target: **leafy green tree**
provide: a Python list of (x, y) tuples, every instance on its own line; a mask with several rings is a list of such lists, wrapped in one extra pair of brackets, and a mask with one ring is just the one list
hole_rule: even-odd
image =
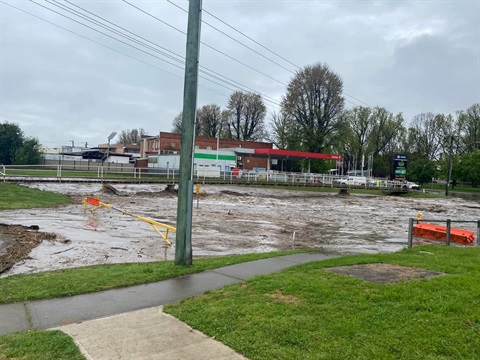
[(458, 172), (460, 179), (464, 181), (469, 182), (476, 188), (480, 183), (480, 150), (467, 154), (461, 155), (459, 163), (457, 166)]
[(26, 138), (19, 125), (14, 123), (5, 122), (0, 124), (0, 164), (7, 165), (18, 165), (22, 164), (30, 165), (39, 164), (42, 159), (41, 148), (39, 141), (35, 138)]
[(40, 164), (42, 162), (43, 158), (41, 147), (41, 145), (36, 138), (28, 138), (23, 141), (23, 145), (15, 151), (15, 158), (14, 165), (23, 165), (25, 164), (30, 165)]
[(420, 184), (429, 183), (432, 179), (437, 177), (437, 173), (436, 162), (425, 158), (417, 160), (411, 157), (409, 160), (407, 175), (408, 179)]

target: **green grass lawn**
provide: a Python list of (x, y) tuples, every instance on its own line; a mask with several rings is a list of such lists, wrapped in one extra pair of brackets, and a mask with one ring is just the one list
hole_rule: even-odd
[[(165, 311), (188, 323), (193, 327), (221, 341), (251, 359), (480, 359), (480, 248), (466, 248), (439, 246), (422, 246), (396, 253), (352, 256), (298, 266), (273, 275), (255, 277), (243, 284), (232, 285), (167, 306)], [(426, 279), (418, 279), (389, 284), (378, 284), (364, 281), (355, 277), (325, 272), (323, 268), (335, 266), (378, 262), (417, 267), (445, 272), (447, 275)]]
[[(452, 189), (451, 185), (449, 188), (449, 192), (465, 192), (480, 193), (480, 187), (473, 187), (469, 185), (458, 184)], [(446, 185), (444, 184), (432, 183), (427, 183), (422, 185), (422, 189), (423, 188), (427, 190), (434, 190), (443, 191), (443, 193), (446, 189)]]
[(171, 261), (106, 265), (91, 266), (32, 274), (11, 276), (0, 279), (0, 303), (7, 303), (70, 296), (153, 282), (243, 262), (256, 260), (295, 253), (304, 252), (305, 251), (282, 251), (210, 258), (194, 259), (192, 266), (177, 266)]
[(83, 360), (85, 359), (70, 337), (61, 331), (30, 331), (23, 333), (0, 336), (0, 360), (12, 359), (19, 360)]
[(35, 208), (66, 204), (71, 202), (70, 198), (63, 195), (57, 194), (51, 192), (34, 189), (29, 188), (10, 183), (0, 183), (0, 210), (27, 208)]

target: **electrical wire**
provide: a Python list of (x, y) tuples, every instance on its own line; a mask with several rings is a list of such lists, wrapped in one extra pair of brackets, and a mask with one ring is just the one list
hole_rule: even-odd
[[(124, 31), (137, 37), (174, 55), (181, 59), (181, 62), (184, 66), (185, 62), (185, 58), (181, 55), (170, 50), (129, 30), (111, 21), (67, 0), (64, 1), (80, 9), (85, 12), (98, 18)], [(221, 78), (227, 79), (226, 83), (231, 85), (235, 87), (240, 87), (243, 91), (260, 94), (264, 98), (270, 100), (278, 105), (280, 105), (277, 100), (267, 95), (261, 93), (226, 76), (199, 64), (200, 72), (213, 77), (207, 72), (211, 72), (219, 77), (214, 77), (221, 81), (225, 81)], [(160, 53), (173, 59), (178, 61), (178, 60), (168, 55), (165, 55), (162, 51)], [(68, 6), (61, 5), (61, 6), (70, 9), (66, 11), (71, 12), (72, 8), (68, 8)], [(91, 17), (86, 16), (86, 21), (92, 21)], [(135, 39), (135, 42), (145, 46), (145, 45)], [(126, 37), (117, 31), (114, 31), (121, 36)], [(75, 12), (84, 16), (84, 15), (74, 9)], [(111, 27), (108, 27), (109, 31), (113, 31)], [(52, 1), (58, 4), (58, 1), (54, 0)], [(105, 28), (104, 24), (99, 25)], [(99, 22), (93, 19), (97, 24)], [(159, 52), (155, 48), (154, 51)], [(128, 37), (129, 39), (132, 37)]]
[[(249, 65), (212, 46), (201, 41), (201, 44), (207, 47), (240, 64), (266, 77), (272, 80), (285, 86), (289, 86), (287, 84)], [(185, 32), (164, 21), (150, 13), (131, 3), (126, 0), (121, 0), (125, 3), (143, 13), (172, 28), (185, 35)]]
[[(66, 31), (79, 37), (94, 43), (101, 46), (139, 62), (156, 69), (173, 76), (178, 78), (183, 79), (183, 76), (170, 72), (159, 67), (155, 65), (149, 63), (116, 49), (92, 39), (69, 29), (34, 14), (10, 4), (0, 0), (0, 3), (4, 4), (19, 11), (50, 24), (56, 27)], [(228, 97), (228, 95), (220, 93), (214, 90), (204, 86), (200, 85), (199, 86), (212, 92), (222, 96)]]
[[(295, 72), (266, 56), (238, 40), (204, 20), (202, 20), (203, 23), (209, 26), (225, 36), (236, 42), (246, 48), (258, 55), (262, 57), (293, 74), (295, 74)], [(170, 0), (166, 0), (167, 2), (188, 14), (188, 11), (184, 9), (180, 6), (174, 3)]]
[[(60, 4), (56, 0), (52, 0), (57, 4), (51, 4), (60, 8), (95, 24), (115, 33), (150, 49), (151, 50), (168, 57), (184, 65), (185, 64), (185, 60), (183, 56), (172, 51), (164, 47), (122, 27), (90, 11), (67, 0), (66, 2), (82, 10), (87, 13), (92, 15), (135, 36), (168, 52), (171, 53), (180, 58), (179, 60), (165, 53), (147, 45), (143, 42), (126, 35), (116, 30), (109, 26), (106, 26), (100, 22), (85, 15), (78, 11), (68, 7)], [(258, 91), (240, 83), (226, 76), (199, 64), (200, 72), (208, 76), (210, 76), (231, 86), (239, 88), (243, 91), (250, 93), (255, 93), (261, 95), (264, 100), (272, 103), (280, 107), (280, 103), (275, 99)], [(235, 89), (227, 88), (228, 90), (236, 91)], [(211, 75), (210, 73), (217, 75), (218, 76)], [(45, 0), (50, 3), (52, 1)]]
[(249, 36), (237, 29), (232, 26), (205, 9), (203, 9), (204, 12), (212, 17), (225, 25), (235, 31), (248, 39), (261, 47), (271, 53), (275, 55), (286, 62), (292, 65), (298, 69), (302, 68), (282, 56), (265, 46)]
[[(201, 11), (206, 13), (228, 27), (261, 47), (271, 53), (277, 56), (288, 63), (292, 65), (298, 69), (301, 69), (301, 67), (275, 52), (239, 30), (232, 26), (226, 22), (205, 9)], [(226, 34), (222, 31), (203, 20), (202, 22), (210, 26), (226, 36), (246, 47), (258, 54), (258, 52), (252, 49), (246, 45)], [(374, 108), (367, 103), (349, 94), (344, 91), (343, 93), (347, 96), (371, 108)], [(184, 9), (170, 0), (165, 0), (175, 6), (188, 13), (189, 12)], [(271, 61), (285, 69), (285, 68), (277, 63), (270, 59), (269, 60)], [(358, 105), (354, 103), (345, 99), (348, 102), (356, 106)], [(261, 56), (266, 58), (263, 54)], [(286, 69), (291, 72), (293, 71)]]
[[(181, 66), (161, 58), (142, 49), (128, 43), (99, 30), (92, 27), (74, 19), (70, 17), (55, 10), (38, 3), (32, 0), (28, 0), (31, 2), (70, 20), (110, 38), (144, 53), (177, 68), (184, 70), (184, 67)], [(231, 91), (237, 91), (238, 89), (233, 88), (229, 87), (210, 79), (203, 76), (199, 76), (199, 77), (212, 83), (225, 88)], [(262, 97), (265, 101), (277, 107), (280, 107), (280, 103), (274, 99), (272, 100)], [(208, 73), (204, 73), (207, 75), (221, 81), (225, 82), (224, 80), (217, 76), (214, 76)], [(227, 82), (226, 83), (236, 87), (231, 83)], [(259, 93), (254, 91), (253, 91), (253, 93)], [(84, 19), (86, 17), (81, 17)], [(214, 70), (208, 70), (213, 71)], [(234, 80), (231, 81), (234, 82)]]

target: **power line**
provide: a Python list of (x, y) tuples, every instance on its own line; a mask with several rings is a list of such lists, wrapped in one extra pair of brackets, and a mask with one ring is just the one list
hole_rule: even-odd
[(137, 50), (145, 53), (178, 68), (182, 69), (184, 68), (152, 54), (146, 51), (141, 49), (126, 42), (116, 38), (106, 33), (92, 27), (74, 19), (70, 17), (55, 10), (38, 3), (32, 0), (28, 0), (31, 2), (50, 11), (55, 13), (72, 21), (106, 36), (112, 39), (124, 44)]
[[(71, 30), (41, 17), (27, 11), (14, 6), (6, 2), (0, 1), (0, 2), (17, 10), (24, 13), (43, 21), (52, 25), (68, 32), (91, 42), (123, 55), (129, 58), (161, 71), (178, 78), (183, 79), (183, 77), (179, 75), (170, 72), (159, 67), (149, 63), (130, 55), (109, 46), (87, 37)], [(223, 94), (204, 86), (200, 86), (203, 88), (222, 96), (229, 97), (225, 94)]]
[[(67, 6), (58, 4), (58, 1), (53, 0), (54, 4), (50, 0), (45, 0), (49, 3), (92, 23), (138, 44), (163, 55), (180, 63), (183, 65), (185, 64), (183, 56), (168, 49), (120, 26), (100, 16), (66, 0), (66, 2), (82, 10), (87, 13), (92, 15), (135, 36), (168, 52), (171, 53), (180, 58), (180, 59), (175, 58), (170, 55), (156, 49), (148, 45), (143, 42), (124, 34), (117, 30), (109, 26), (107, 26), (96, 20), (82, 13)], [(203, 70), (199, 71), (206, 75), (210, 76), (231, 86), (237, 87), (240, 86), (242, 90), (248, 89), (247, 92), (252, 92), (257, 93), (263, 97), (265, 101), (269, 101), (280, 107), (280, 105), (276, 99), (272, 98), (242, 84), (221, 74), (203, 66), (199, 67), (219, 76), (214, 76)], [(232, 91), (237, 91), (232, 89), (212, 81), (214, 83), (220, 86), (222, 86)], [(227, 79), (228, 81), (221, 79), (223, 78)], [(234, 86), (232, 83), (238, 84)], [(210, 81), (212, 80), (206, 79)]]
[(254, 39), (237, 29), (232, 26), (206, 10), (204, 8), (203, 11), (209, 15), (222, 23), (230, 28), (248, 39), (266, 50), (271, 53), (277, 56), (281, 59), (297, 68), (297, 69), (301, 69), (302, 68), (282, 56), (265, 46), (260, 43)]
[[(161, 58), (144, 50), (137, 47), (92, 27), (74, 19), (70, 17), (55, 10), (38, 3), (32, 0), (28, 0), (31, 2), (70, 20), (110, 38), (144, 53), (155, 58), (167, 63), (168, 64), (183, 70), (183, 67)], [(236, 91), (236, 90), (219, 83), (203, 76), (199, 76), (203, 79), (212, 82), (212, 83), (225, 88), (231, 91)], [(269, 102), (278, 107), (280, 104), (275, 100), (269, 100), (268, 98), (264, 98), (265, 101)], [(226, 82), (218, 77), (205, 73), (206, 75), (217, 79), (217, 80)], [(151, 47), (147, 46), (146, 47), (158, 52), (159, 51)], [(116, 33), (123, 37), (123, 35), (117, 31)], [(231, 83), (227, 82), (225, 83), (232, 85)], [(81, 18), (85, 19), (85, 15)], [(173, 60), (179, 61), (177, 58)], [(104, 26), (103, 26), (103, 28), (109, 28)], [(227, 95), (222, 94), (223, 97)], [(145, 46), (140, 43), (142, 46)], [(184, 64), (181, 60), (182, 64)], [(234, 80), (231, 81), (235, 82)], [(219, 94), (218, 92), (215, 93)]]
[[(237, 59), (218, 49), (208, 44), (201, 42), (201, 44), (213, 50), (234, 61), (260, 74), (272, 80), (285, 86), (289, 86), (287, 84), (261, 71)], [(141, 12), (172, 28), (181, 33), (185, 35), (187, 34), (185, 32), (162, 20), (148, 12), (127, 1), (128, 0), (122, 0), (122, 1)]]
[[(181, 55), (172, 51), (133, 32), (90, 11), (67, 0), (64, 1), (82, 10), (87, 13), (92, 15), (106, 22), (143, 40), (168, 52), (173, 54), (181, 59), (181, 61), (174, 58), (162, 52), (159, 52), (163, 55), (173, 59), (184, 64), (184, 57)], [(214, 77), (220, 81), (224, 81), (224, 82), (235, 87), (240, 86), (242, 90), (247, 89), (247, 92), (257, 93), (266, 99), (270, 99), (270, 100), (278, 105), (280, 105), (277, 100), (267, 95), (261, 93), (226, 76), (204, 66), (200, 65), (198, 66), (202, 69), (204, 69), (207, 71), (201, 70), (199, 71), (209, 76), (213, 76), (207, 72), (210, 72), (220, 77)], [(111, 31), (115, 31), (118, 35), (132, 39), (132, 38), (121, 33), (110, 27), (105, 27), (104, 25), (90, 17), (86, 16), (75, 10), (74, 11), (79, 14), (83, 16), (82, 17), (88, 21), (93, 21), (103, 27)], [(154, 51), (158, 52), (157, 50), (145, 45), (140, 41), (133, 39), (133, 41), (151, 49)], [(69, 10), (66, 11), (72, 10), (67, 6), (61, 5)], [(56, 3), (59, 1), (52, 0)], [(222, 78), (229, 80), (225, 81)], [(232, 85), (233, 82), (237, 85)]]
[[(257, 41), (245, 34), (241, 31), (232, 26), (211, 13), (204, 9), (203, 10), (203, 11), (214, 18), (230, 28), (248, 39), (252, 41), (266, 50), (277, 56), (283, 60), (294, 66), (298, 69), (301, 69), (301, 67), (295, 64), (277, 53), (271, 50)], [(347, 96), (369, 107), (373, 107), (372, 106), (365, 102), (349, 94), (344, 91), (343, 93)], [(358, 105), (356, 104), (355, 104), (350, 101), (346, 100), (348, 102), (354, 105)], [(170, 0), (166, 1), (170, 2)]]
[[(98, 18), (118, 28), (143, 40), (164, 50), (168, 52), (173, 54), (178, 57), (183, 61), (184, 60), (184, 56), (176, 53), (166, 48), (161, 46), (157, 43), (155, 43), (141, 36), (136, 33), (132, 32), (125, 28), (115, 23), (114, 23), (99, 15), (89, 11), (86, 9), (69, 1), (70, 0), (66, 0), (64, 1), (80, 9), (85, 12)], [(56, 2), (58, 1), (54, 0), (52, 0)]]
[[(70, 8), (62, 4), (58, 3), (58, 1), (53, 0), (53, 2), (49, 0), (45, 0), (46, 2), (74, 15), (90, 22), (102, 28), (112, 32), (120, 36), (147, 48), (184, 65), (183, 56), (171, 52), (178, 57), (180, 57), (180, 60), (170, 55), (151, 46), (145, 44), (145, 42), (140, 41), (128, 35), (126, 35), (117, 30), (94, 19), (90, 17), (85, 15), (78, 11)], [(155, 45), (170, 52), (168, 49), (166, 49), (156, 44)], [(135, 36), (141, 37), (134, 33)], [(130, 33), (130, 31), (122, 29)], [(112, 23), (114, 26), (118, 25)], [(143, 38), (142, 39), (149, 41)]]
[[(248, 49), (260, 56), (277, 65), (285, 70), (289, 71), (290, 73), (295, 74), (295, 72), (266, 56), (238, 40), (204, 20), (202, 20), (203, 23), (209, 26), (217, 31), (227, 37)], [(188, 11), (184, 9), (180, 6), (174, 3), (170, 0), (166, 1), (184, 12), (188, 13)]]
[[(201, 10), (206, 13), (222, 23), (236, 32), (240, 34), (251, 41), (260, 46), (269, 52), (277, 56), (288, 63), (294, 66), (298, 69), (302, 68), (275, 52), (257, 41), (229, 24), (205, 9)], [(344, 91), (343, 93), (347, 96), (369, 107), (374, 107), (367, 103), (349, 94)], [(211, 25), (205, 21), (201, 21), (212, 27), (228, 37), (240, 43), (244, 46), (248, 48), (249, 47), (221, 31)], [(166, 0), (171, 4), (185, 11), (184, 9), (179, 6), (175, 4), (170, 0)], [(345, 100), (354, 105), (358, 105), (351, 102), (351, 101)], [(258, 53), (257, 51), (254, 52)], [(263, 55), (260, 56), (264, 57)]]

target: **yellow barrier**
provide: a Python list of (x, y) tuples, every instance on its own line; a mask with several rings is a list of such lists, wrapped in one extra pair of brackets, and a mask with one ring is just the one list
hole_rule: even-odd
[[(151, 225), (154, 230), (161, 236), (168, 246), (172, 246), (168, 239), (169, 231), (176, 231), (176, 228), (145, 217), (140, 216), (114, 207), (111, 205), (101, 202), (98, 197), (95, 198), (87, 197), (83, 199), (83, 205), (84, 215), (86, 215), (87, 207), (87, 203), (97, 207), (91, 211), (94, 211), (101, 207), (105, 207), (109, 209), (117, 211), (123, 214), (123, 215), (127, 215), (135, 218), (139, 220), (147, 223)], [(156, 227), (160, 227), (165, 229), (165, 233), (164, 233)]]

